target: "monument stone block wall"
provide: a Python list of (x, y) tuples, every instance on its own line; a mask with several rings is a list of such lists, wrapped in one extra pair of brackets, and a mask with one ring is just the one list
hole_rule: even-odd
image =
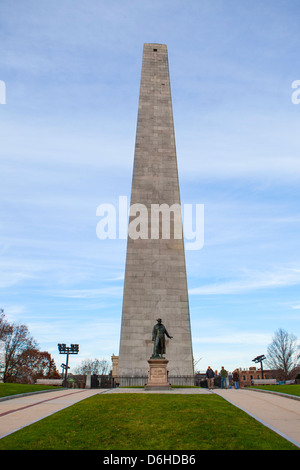
[[(180, 196), (169, 72), (167, 46), (160, 44), (144, 44), (138, 113), (131, 197), (131, 204), (143, 204), (148, 210), (148, 238), (144, 239), (128, 237), (124, 287), (122, 319), (118, 371), (118, 376), (135, 376), (148, 375), (148, 360), (152, 354), (153, 346), (151, 338), (152, 330), (157, 318), (161, 318), (169, 333), (174, 339), (166, 339), (166, 357), (169, 361), (168, 368), (170, 376), (183, 375), (194, 375), (187, 281), (183, 236), (179, 239), (174, 238), (174, 214), (170, 212), (170, 239), (163, 239), (161, 225), (158, 239), (151, 239), (151, 209), (153, 204), (166, 205), (180, 204)], [(182, 235), (182, 222), (180, 217), (180, 229)], [(129, 218), (130, 223), (136, 216)]]

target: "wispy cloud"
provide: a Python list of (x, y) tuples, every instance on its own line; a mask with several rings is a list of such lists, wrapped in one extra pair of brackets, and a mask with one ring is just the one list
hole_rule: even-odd
[(123, 293), (123, 287), (115, 287), (109, 286), (104, 288), (98, 289), (70, 289), (53, 291), (49, 294), (55, 297), (67, 298), (88, 299), (111, 296), (121, 296)]
[(32, 265), (27, 265), (20, 260), (14, 260), (8, 261), (0, 261), (0, 288), (5, 289), (9, 287), (13, 286), (17, 284), (21, 284), (24, 282), (32, 280), (37, 278), (38, 273), (40, 269), (36, 264)]
[(269, 334), (253, 332), (244, 332), (236, 330), (228, 331), (227, 332), (225, 328), (222, 332), (217, 332), (216, 334), (208, 336), (207, 335), (194, 337), (193, 340), (194, 343), (204, 344), (208, 344), (215, 345), (213, 344), (228, 345), (244, 345), (248, 344), (253, 345), (264, 345), (269, 343), (271, 337)]
[(190, 295), (211, 295), (234, 294), (244, 293), (261, 289), (278, 288), (288, 286), (292, 286), (300, 284), (300, 269), (290, 268), (283, 269), (285, 268), (271, 272), (252, 272), (245, 276), (235, 280), (212, 284), (190, 289), (189, 292)]

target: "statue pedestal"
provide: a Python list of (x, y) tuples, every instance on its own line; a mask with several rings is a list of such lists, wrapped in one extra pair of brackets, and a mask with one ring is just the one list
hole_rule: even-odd
[(168, 380), (168, 376), (167, 365), (169, 361), (165, 359), (161, 358), (152, 358), (148, 360), (149, 365), (148, 380), (144, 390), (170, 390), (171, 386)]

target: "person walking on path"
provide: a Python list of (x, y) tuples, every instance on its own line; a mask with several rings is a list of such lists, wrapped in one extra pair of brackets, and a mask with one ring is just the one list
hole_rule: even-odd
[(221, 386), (222, 390), (223, 388), (227, 389), (227, 380), (228, 374), (227, 370), (224, 369), (224, 365), (223, 367), (222, 365), (220, 374), (221, 376)]
[(214, 385), (214, 373), (212, 369), (211, 369), (209, 365), (208, 368), (206, 372), (206, 376), (208, 389), (213, 389)]
[(238, 369), (235, 369), (233, 373), (233, 376), (232, 376), (234, 383), (235, 389), (239, 389), (239, 374)]

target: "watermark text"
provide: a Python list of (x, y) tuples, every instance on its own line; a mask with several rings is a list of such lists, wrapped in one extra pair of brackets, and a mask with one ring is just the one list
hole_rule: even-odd
[(6, 85), (4, 81), (0, 80), (0, 104), (6, 104)]
[(292, 93), (291, 98), (293, 104), (299, 104), (300, 102), (300, 80), (294, 80), (292, 83), (291, 87), (296, 90)]
[(199, 250), (203, 248), (204, 242), (204, 204), (174, 204), (170, 206), (167, 204), (152, 204), (148, 207), (143, 204), (136, 203), (128, 207), (128, 203), (127, 196), (119, 196), (117, 207), (113, 204), (109, 203), (101, 204), (97, 207), (96, 216), (101, 217), (100, 221), (97, 223), (96, 232), (98, 238), (102, 240), (109, 239), (125, 239), (128, 237), (134, 240), (140, 239), (145, 240), (149, 239), (153, 240), (162, 239), (169, 240), (173, 239), (176, 240), (185, 239), (185, 246), (186, 250)]

